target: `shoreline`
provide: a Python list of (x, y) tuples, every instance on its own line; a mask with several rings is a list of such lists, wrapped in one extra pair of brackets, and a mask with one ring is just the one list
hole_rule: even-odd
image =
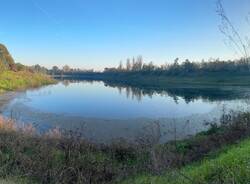
[(145, 75), (134, 73), (130, 74), (122, 73), (89, 73), (87, 74), (72, 74), (54, 75), (50, 75), (56, 79), (67, 79), (78, 80), (76, 79), (85, 80), (93, 80), (107, 82), (125, 84), (133, 86), (133, 85), (137, 86), (144, 85), (144, 87), (157, 87), (161, 88), (166, 87), (175, 87), (179, 85), (186, 87), (192, 85), (196, 87), (198, 86), (202, 87), (225, 86), (250, 86), (250, 75), (236, 75), (232, 76), (228, 74), (229, 75), (203, 75), (191, 76), (193, 75), (187, 76), (163, 76)]
[[(155, 144), (154, 139), (143, 139), (137, 144), (130, 144), (123, 140), (121, 140), (110, 145), (96, 145), (78, 138), (78, 134), (67, 132), (63, 133), (55, 129), (44, 135), (36, 135), (34, 132), (34, 127), (27, 126), (17, 130), (12, 121), (6, 121), (6, 124), (1, 122), (0, 134), (1, 140), (0, 145), (3, 151), (0, 155), (2, 159), (0, 162), (4, 162), (12, 170), (7, 170), (5, 175), (9, 177), (20, 177), (19, 173), (27, 172), (32, 173), (24, 179), (32, 179), (36, 183), (44, 182), (49, 183), (50, 179), (59, 182), (72, 182), (72, 179), (82, 182), (87, 178), (91, 179), (95, 183), (112, 183), (117, 181), (121, 183), (128, 181), (132, 178), (132, 183), (136, 183), (143, 173), (147, 173), (147, 178), (154, 178), (158, 176), (165, 177), (164, 174), (167, 170), (173, 172), (177, 169), (187, 167), (196, 163), (202, 163), (202, 160), (208, 158), (215, 158), (225, 151), (225, 146), (230, 150), (232, 145), (236, 145), (243, 140), (249, 138), (250, 126), (250, 113), (244, 113), (242, 114), (231, 114), (231, 120), (219, 127), (211, 123), (210, 129), (190, 138), (180, 141), (176, 140), (162, 145)], [(69, 177), (72, 173), (70, 171), (59, 178), (55, 177), (63, 171), (65, 167), (79, 170), (73, 178)], [(13, 159), (18, 161), (19, 165), (12, 165)], [(18, 168), (17, 174), (12, 167)], [(50, 171), (50, 177), (45, 174)], [(79, 174), (84, 178), (78, 178)], [(30, 167), (26, 166), (31, 163)], [(0, 178), (2, 176), (0, 171)]]

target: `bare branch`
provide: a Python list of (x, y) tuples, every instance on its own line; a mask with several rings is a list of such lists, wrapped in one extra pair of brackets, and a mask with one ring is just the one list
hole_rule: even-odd
[(249, 57), (249, 49), (248, 51), (249, 44), (247, 40), (246, 39), (244, 40), (235, 27), (231, 21), (228, 17), (224, 9), (222, 2), (222, 0), (217, 0), (217, 13), (221, 19), (221, 24), (219, 27), (220, 30), (222, 34), (224, 34), (234, 46), (237, 50), (242, 56), (245, 61), (247, 62)]

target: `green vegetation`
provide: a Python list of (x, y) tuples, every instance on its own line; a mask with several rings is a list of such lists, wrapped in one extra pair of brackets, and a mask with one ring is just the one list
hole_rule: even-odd
[(223, 153), (219, 154), (217, 158), (205, 159), (198, 163), (187, 166), (179, 170), (168, 171), (160, 176), (142, 175), (126, 181), (124, 183), (143, 184), (149, 184), (153, 183), (158, 184), (205, 184), (211, 183), (244, 184), (250, 182), (250, 166), (249, 168), (250, 160), (250, 139), (248, 139), (235, 146), (230, 146), (224, 149)]
[(29, 67), (23, 65), (19, 63), (16, 64), (7, 49), (4, 45), (0, 44), (0, 93), (5, 91), (22, 90), (28, 88), (38, 87), (44, 85), (51, 84), (55, 82), (53, 79), (46, 75), (38, 72), (36, 72)]
[[(250, 179), (250, 138), (250, 113), (234, 114), (234, 113), (222, 115), (220, 128), (211, 121), (210, 129), (186, 140), (174, 141), (158, 145), (161, 134), (150, 137), (141, 137), (133, 144), (120, 140), (109, 145), (97, 145), (82, 139), (80, 132), (66, 132), (57, 129), (51, 130), (43, 134), (38, 134), (35, 128), (30, 125), (20, 127), (12, 120), (0, 118), (0, 179), (0, 183), (46, 183), (50, 184), (63, 183), (128, 183), (136, 183), (140, 184), (149, 183), (165, 184), (198, 183), (247, 183)], [(172, 65), (157, 67), (151, 63), (143, 64), (142, 57), (138, 57), (131, 65), (128, 59), (126, 70), (121, 63), (117, 69), (107, 69), (101, 73), (96, 73), (92, 71), (86, 71), (72, 70), (68, 67), (64, 67), (63, 72), (75, 77), (102, 80), (109, 84), (117, 83), (121, 85), (142, 86), (147, 90), (151, 88), (162, 88), (176, 86), (200, 85), (198, 86), (228, 85), (233, 86), (250, 84), (250, 77), (248, 63), (244, 60), (224, 62), (217, 61), (213, 62), (192, 63), (188, 61), (178, 65), (178, 60)], [(38, 65), (28, 67), (21, 64), (15, 64), (6, 47), (0, 44), (0, 92), (31, 88), (53, 83), (53, 79), (43, 73), (51, 72), (45, 68)], [(55, 72), (63, 73), (58, 68), (54, 67)]]
[(98, 146), (88, 143), (74, 135), (67, 133), (63, 135), (56, 129), (49, 132), (42, 136), (37, 135), (34, 128), (31, 126), (21, 128), (17, 128), (16, 124), (13, 121), (1, 119), (0, 124), (0, 146), (1, 150), (0, 155), (0, 166), (1, 164), (0, 175), (1, 178), (12, 178), (29, 179), (28, 183), (107, 183), (113, 180), (119, 176), (123, 175), (123, 170), (127, 174), (129, 170), (128, 167), (133, 168), (129, 165), (135, 164), (131, 161), (134, 160), (133, 149), (123, 148), (117, 145), (109, 147), (103, 146)]
[[(249, 122), (249, 113), (244, 113), (232, 118), (232, 115), (223, 115), (221, 121), (222, 125), (219, 127), (212, 123), (208, 132), (204, 132), (188, 140), (181, 141), (176, 143), (176, 152), (172, 152), (175, 156), (181, 153), (181, 157), (176, 156), (176, 160), (183, 162), (183, 166), (175, 168), (171, 167), (157, 175), (148, 172), (139, 174), (128, 179), (123, 182), (124, 184), (128, 183), (141, 184), (149, 184), (153, 183), (160, 184), (208, 184), (212, 183), (243, 184), (248, 183), (250, 179), (250, 170), (249, 166), (250, 160), (250, 155)], [(192, 162), (190, 159), (187, 163), (185, 158), (192, 158), (192, 156), (196, 157)], [(189, 154), (189, 157), (184, 156)]]
[(179, 86), (184, 87), (189, 85), (208, 86), (222, 85), (227, 86), (250, 86), (250, 66), (248, 60), (243, 59), (232, 61), (222, 61), (218, 60), (197, 62), (186, 61), (179, 63), (177, 58), (173, 64), (166, 64), (159, 66), (155, 65), (152, 63), (143, 63), (142, 57), (138, 57), (135, 61), (134, 57), (131, 64), (130, 59), (127, 60), (127, 66), (125, 67), (121, 64), (116, 68), (107, 68), (102, 72), (98, 72), (76, 69), (60, 69), (56, 66), (52, 69), (47, 71), (47, 73), (59, 77), (78, 79), (102, 80), (108, 82), (116, 82), (136, 86), (140, 86), (154, 88), (166, 88)]
[(207, 86), (221, 85), (228, 86), (245, 86), (250, 84), (250, 69), (248, 59), (243, 59), (232, 61), (220, 61), (219, 59), (211, 61), (193, 62), (186, 60), (180, 63), (178, 57), (173, 64), (166, 64), (159, 66), (155, 65), (151, 62), (147, 64), (143, 63), (143, 59), (140, 55), (136, 60), (133, 57), (131, 65), (130, 60), (128, 58), (126, 67), (121, 67), (124, 65), (120, 64), (117, 68), (106, 68), (102, 76), (104, 80), (112, 81), (129, 84), (130, 85), (136, 85), (152, 87), (165, 87), (182, 86), (182, 87), (190, 85)]
[[(235, 114), (223, 116), (221, 121), (222, 125), (218, 128), (215, 124), (211, 124), (211, 128), (207, 132), (203, 132), (189, 139), (181, 141), (174, 141), (161, 145), (156, 144), (149, 138), (142, 139), (136, 144), (129, 144), (123, 141), (117, 142), (110, 145), (97, 145), (86, 141), (82, 139), (79, 133), (75, 132), (64, 132), (57, 129), (52, 130), (42, 135), (38, 135), (34, 127), (30, 125), (20, 128), (13, 121), (5, 119), (0, 119), (0, 166), (0, 178), (17, 178), (26, 183), (122, 183), (164, 183), (168, 182), (177, 183), (197, 183), (202, 182), (204, 183), (224, 181), (226, 184), (234, 178), (235, 183), (244, 183), (249, 177), (248, 165), (250, 161), (249, 150), (250, 152), (250, 140), (248, 139), (250, 130), (250, 113), (244, 113), (239, 115)], [(247, 138), (247, 140), (237, 145), (238, 142)], [(233, 144), (237, 144), (234, 146), (229, 146)]]
[(16, 69), (14, 61), (12, 57), (5, 46), (2, 44), (0, 44), (0, 72), (8, 70), (14, 70)]
[(55, 81), (48, 76), (43, 74), (38, 73), (34, 73), (26, 71), (21, 71), (17, 72), (11, 71), (5, 71), (1, 73), (0, 74), (0, 92), (18, 90), (22, 90), (28, 88), (32, 88), (54, 83)]
[(137, 59), (133, 58), (131, 63), (130, 59), (127, 59), (126, 67), (123, 67), (122, 61), (117, 68), (105, 68), (105, 73), (120, 73), (135, 74), (135, 73), (143, 75), (169, 76), (199, 76), (219, 74), (219, 75), (230, 74), (230, 73), (236, 75), (249, 74), (249, 58), (243, 58), (238, 60), (234, 60), (222, 61), (218, 59), (206, 61), (196, 62), (192, 62), (187, 59), (183, 62), (179, 62), (179, 58), (176, 58), (173, 64), (164, 64), (160, 66), (152, 64), (153, 62), (148, 63), (144, 63), (142, 56), (138, 56)]

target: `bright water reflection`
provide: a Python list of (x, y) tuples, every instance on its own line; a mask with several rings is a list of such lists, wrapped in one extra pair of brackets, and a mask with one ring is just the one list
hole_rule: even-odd
[[(181, 87), (165, 89), (148, 89), (141, 87), (134, 87), (109, 83), (100, 82), (76, 81), (64, 81), (54, 85), (48, 86), (34, 90), (29, 90), (18, 95), (7, 103), (1, 107), (5, 116), (12, 117), (21, 122), (35, 123), (41, 131), (55, 126), (67, 129), (79, 129), (83, 132), (84, 136), (95, 141), (108, 141), (122, 137), (126, 139), (134, 139), (139, 135), (143, 134), (146, 127), (155, 126), (155, 122), (159, 122), (163, 136), (163, 141), (171, 140), (173, 137), (182, 138), (194, 134), (199, 131), (206, 129), (204, 125), (204, 121), (211, 121), (220, 117), (222, 109), (245, 110), (248, 108), (248, 100), (249, 88), (231, 87), (215, 88), (217, 87), (203, 88), (181, 88)], [(177, 135), (173, 135), (173, 129), (174, 131)]]

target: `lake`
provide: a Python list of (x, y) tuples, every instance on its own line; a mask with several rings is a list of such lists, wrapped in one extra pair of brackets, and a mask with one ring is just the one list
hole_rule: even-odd
[(246, 87), (187, 87), (183, 88), (180, 86), (163, 89), (145, 88), (138, 86), (131, 86), (99, 81), (72, 81), (66, 80), (54, 85), (47, 86), (37, 89), (28, 90), (24, 92), (6, 94), (0, 99), (1, 103), (1, 111), (4, 116), (16, 119), (21, 124), (33, 124), (41, 133), (55, 127), (80, 132), (82, 136), (94, 142), (108, 143), (122, 139), (129, 141), (136, 141), (143, 137), (158, 137), (157, 141), (164, 142), (175, 139), (182, 139), (195, 134), (201, 131), (208, 129), (206, 122), (218, 122), (222, 114), (232, 110), (237, 111), (248, 111), (250, 88)]

